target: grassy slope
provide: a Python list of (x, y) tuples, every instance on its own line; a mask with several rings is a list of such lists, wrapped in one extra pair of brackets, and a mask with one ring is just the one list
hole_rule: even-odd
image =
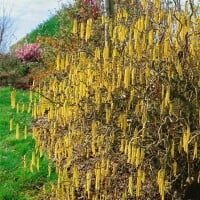
[[(27, 140), (23, 139), (22, 130), (21, 135), (19, 140), (15, 140), (15, 131), (9, 131), (9, 121), (12, 116), (16, 121), (21, 122), (20, 126), (23, 128), (24, 124), (30, 124), (31, 120), (30, 115), (26, 113), (18, 113), (10, 107), (10, 96), (11, 88), (1, 88), (0, 91), (0, 200), (10, 200), (37, 199), (36, 195), (39, 197), (41, 193), (41, 187), (47, 182), (56, 178), (52, 175), (49, 179), (47, 176), (48, 171), (47, 169), (48, 163), (47, 159), (42, 158), (41, 160), (40, 171), (35, 170), (32, 174), (29, 169), (30, 161), (32, 152), (34, 148), (34, 141), (29, 134)], [(18, 91), (17, 96), (18, 101), (26, 103), (28, 102), (28, 92)], [(27, 168), (24, 168), (23, 161), (23, 157), (26, 153), (27, 158)]]

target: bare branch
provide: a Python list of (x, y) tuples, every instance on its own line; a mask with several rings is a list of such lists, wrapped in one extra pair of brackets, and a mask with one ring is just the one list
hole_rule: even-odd
[(0, 53), (1, 53), (5, 52), (8, 46), (9, 41), (11, 36), (12, 36), (11, 28), (13, 24), (10, 16), (11, 10), (12, 9), (8, 7), (8, 9), (5, 5), (5, 4), (4, 0), (3, 0), (1, 1), (0, 2)]

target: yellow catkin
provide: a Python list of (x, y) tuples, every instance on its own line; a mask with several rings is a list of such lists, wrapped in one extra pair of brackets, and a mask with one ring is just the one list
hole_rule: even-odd
[(33, 80), (32, 84), (32, 88), (36, 87), (35, 86), (35, 80)]
[(97, 168), (95, 169), (96, 173), (95, 186), (95, 190), (99, 191), (100, 189), (101, 173), (101, 169), (97, 164)]
[(196, 140), (194, 144), (193, 156), (193, 160), (197, 158), (198, 152), (198, 145)]
[(109, 49), (108, 44), (106, 44), (103, 51), (103, 57), (105, 61), (109, 59)]
[(121, 139), (120, 152), (124, 152), (125, 148), (125, 139)]
[(25, 104), (23, 102), (21, 110), (22, 114), (23, 113), (25, 109)]
[(130, 69), (128, 66), (125, 70), (124, 81), (124, 87), (127, 88), (129, 87), (130, 83), (131, 74)]
[(32, 108), (31, 103), (29, 103), (27, 112), (30, 113)]
[(132, 152), (131, 156), (131, 160), (130, 163), (133, 164), (135, 164), (136, 159), (136, 155), (137, 149), (134, 144), (133, 146), (132, 144), (132, 149), (131, 154)]
[(155, 0), (154, 4), (155, 6), (155, 8), (160, 9), (161, 4), (160, 0)]
[(41, 158), (37, 157), (36, 162), (36, 168), (38, 172), (40, 169), (40, 159)]
[(169, 49), (169, 45), (168, 40), (165, 40), (163, 44), (163, 57), (168, 58), (169, 54), (168, 56)]
[(128, 145), (128, 153), (127, 158), (128, 156), (127, 163), (131, 163), (132, 151), (132, 146), (131, 141)]
[(140, 164), (142, 162), (145, 156), (145, 150), (146, 149), (142, 148), (140, 150)]
[(85, 40), (88, 41), (90, 39), (92, 31), (92, 18), (91, 18), (87, 20), (86, 31)]
[(149, 46), (152, 46), (153, 45), (154, 37), (153, 29), (151, 29), (149, 33), (148, 42)]
[(132, 197), (134, 193), (133, 190), (134, 192), (133, 187), (133, 178), (131, 175), (128, 180), (128, 191)]
[(136, 153), (136, 155), (135, 166), (138, 167), (140, 163), (140, 148), (137, 148)]
[(125, 41), (128, 29), (127, 31), (127, 29), (124, 25), (120, 25), (122, 26), (119, 26), (119, 34), (118, 32), (119, 37), (118, 38), (121, 43), (121, 44)]
[(73, 181), (76, 188), (80, 187), (79, 186), (79, 171), (77, 166), (74, 166), (73, 171)]
[(129, 42), (128, 45), (128, 52), (130, 57), (134, 55), (134, 49), (133, 44), (130, 40)]
[(171, 157), (174, 158), (174, 150), (175, 152), (174, 148), (175, 148), (174, 140), (172, 140), (171, 153)]
[(14, 118), (10, 119), (10, 131), (14, 130), (13, 129), (13, 119)]
[(178, 162), (174, 161), (172, 167), (173, 165), (173, 175), (176, 176), (177, 174), (177, 163)]
[(163, 83), (162, 86), (162, 90), (161, 95), (162, 93), (162, 99), (164, 99), (165, 89), (165, 87)]
[(159, 13), (159, 22), (160, 24), (163, 20), (165, 16), (165, 14), (163, 10), (160, 10)]
[(30, 164), (30, 170), (32, 174), (33, 172), (33, 166), (31, 162)]
[[(58, 54), (56, 58), (56, 69), (59, 70), (60, 70), (60, 62), (61, 58), (59, 54)], [(32, 91), (31, 90), (30, 95), (31, 95), (32, 95)], [(31, 96), (30, 96), (30, 99), (32, 99)]]
[(78, 30), (78, 24), (77, 19), (74, 19), (73, 24), (73, 31), (72, 29), (73, 34), (77, 34)]
[(136, 69), (134, 68), (132, 68), (131, 75), (131, 84), (134, 85), (135, 85), (136, 79)]
[(91, 171), (88, 171), (86, 175), (86, 191), (88, 194), (88, 200), (90, 198), (90, 194), (92, 179), (92, 175)]
[(105, 15), (102, 15), (101, 20), (102, 24), (105, 24)]
[(122, 75), (122, 71), (119, 71), (117, 78), (117, 85), (116, 86), (117, 88), (121, 87)]
[(113, 176), (116, 175), (117, 169), (117, 164), (114, 164), (112, 170), (112, 174)]
[(111, 111), (109, 107), (107, 107), (106, 110), (106, 123), (108, 124), (110, 121), (111, 115)]
[(23, 158), (23, 165), (25, 169), (27, 166), (26, 155), (24, 155)]
[(178, 152), (181, 153), (183, 146), (183, 140), (184, 139), (180, 138), (178, 149)]
[(137, 172), (137, 176), (136, 191), (136, 196), (137, 198), (141, 195), (142, 183), (144, 183), (145, 179), (145, 173), (140, 169), (139, 168)]
[(168, 29), (168, 34), (171, 34), (172, 32), (172, 22), (173, 24), (172, 19), (172, 13), (170, 12), (169, 11), (167, 20), (169, 28)]
[(126, 188), (122, 195), (122, 200), (126, 200), (127, 198), (127, 190)]
[(44, 143), (43, 141), (39, 148), (39, 152), (40, 158), (43, 156), (44, 150)]
[(170, 86), (168, 85), (166, 89), (165, 100), (165, 106), (169, 105), (170, 101)]
[(145, 75), (146, 85), (149, 85), (149, 80), (151, 76), (151, 69), (147, 66), (145, 69)]
[[(68, 69), (69, 63), (69, 54), (66, 54), (65, 59), (65, 69)], [(64, 81), (63, 86), (65, 83)]]
[(24, 139), (27, 139), (27, 125), (25, 125), (24, 130)]
[(171, 103), (169, 103), (169, 114), (171, 117), (174, 113), (173, 112), (173, 104)]
[(126, 23), (128, 19), (128, 13), (126, 9), (123, 9), (122, 11), (122, 15), (125, 20)]
[(82, 22), (81, 25), (80, 38), (83, 39), (84, 39), (85, 35), (85, 23)]
[(135, 41), (134, 45), (134, 49), (138, 49), (139, 43), (138, 45), (139, 41), (139, 33), (138, 29), (135, 28), (134, 31), (134, 37)]
[(95, 50), (95, 60), (100, 60), (101, 54), (100, 48), (98, 46)]
[(115, 43), (117, 39), (118, 31), (118, 27), (116, 27), (118, 26), (114, 27), (112, 35), (112, 42)]
[(17, 103), (16, 108), (16, 113), (19, 113), (19, 103)]
[(92, 121), (92, 137), (95, 138), (97, 134), (97, 127), (98, 129), (97, 122), (96, 121)]
[(159, 187), (159, 192), (162, 200), (164, 200), (165, 192), (165, 170), (164, 169), (160, 169), (158, 172), (157, 179), (157, 183)]
[(112, 58), (115, 58), (119, 56), (119, 54), (116, 47), (115, 49), (114, 47), (113, 51)]
[(51, 175), (51, 164), (49, 164), (48, 167), (48, 177), (52, 176)]
[(184, 131), (183, 132), (183, 142), (182, 143), (184, 151), (188, 154), (188, 144), (190, 137), (190, 129), (189, 125), (187, 125), (187, 129)]
[(153, 55), (152, 59), (154, 60), (158, 60), (158, 48), (159, 50), (158, 45), (155, 45), (153, 48)]
[(34, 166), (36, 164), (35, 153), (33, 150), (32, 155), (31, 164)]
[(20, 135), (19, 130), (19, 124), (16, 124), (16, 139), (19, 139)]
[(95, 141), (92, 141), (91, 144), (91, 149), (94, 156), (96, 153), (96, 145)]
[(16, 91), (15, 90), (11, 92), (11, 106), (14, 110), (16, 103)]
[(65, 59), (63, 58), (61, 58), (60, 65), (60, 67), (62, 70), (65, 69)]

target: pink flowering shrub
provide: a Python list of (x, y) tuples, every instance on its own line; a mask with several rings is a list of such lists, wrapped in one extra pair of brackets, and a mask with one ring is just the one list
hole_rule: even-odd
[(22, 46), (19, 46), (15, 51), (15, 53), (16, 57), (22, 61), (26, 62), (30, 62), (39, 61), (41, 59), (42, 53), (41, 49), (40, 48), (40, 44), (36, 43), (32, 44), (26, 44)]

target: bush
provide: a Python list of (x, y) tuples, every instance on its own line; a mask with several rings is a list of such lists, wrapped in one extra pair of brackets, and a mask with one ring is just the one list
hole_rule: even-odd
[(3, 55), (0, 55), (0, 86), (6, 86), (10, 84), (13, 85), (17, 78), (17, 66), (18, 66), (20, 62), (16, 57), (11, 54), (7, 54)]
[(18, 59), (24, 62), (28, 62), (32, 61), (30, 62), (40, 61), (42, 56), (42, 52), (40, 48), (40, 44), (36, 43), (32, 44), (26, 44), (19, 46), (15, 49), (15, 54)]
[(0, 55), (0, 73), (4, 71), (5, 72), (11, 72), (9, 71), (14, 70), (19, 63), (19, 60), (12, 54), (2, 54), (4, 55)]
[[(198, 192), (200, 177), (200, 129), (199, 114), (200, 104), (199, 100), (200, 74), (199, 56), (200, 48), (199, 33), (200, 22), (197, 14), (198, 8), (193, 9), (194, 5), (186, 3), (184, 12), (176, 8), (166, 9), (160, 1), (149, 1), (122, 1), (127, 4), (126, 9), (118, 5), (114, 18), (101, 21), (97, 20), (94, 27), (92, 16), (85, 25), (76, 18), (74, 31), (72, 48), (67, 48), (66, 56), (58, 54), (55, 69), (36, 91), (41, 93), (38, 104), (34, 103), (33, 116), (36, 122), (33, 127), (37, 150), (43, 152), (45, 148), (49, 157), (55, 162), (58, 175), (58, 183), (53, 188), (51, 196), (55, 199), (126, 199), (177, 199), (192, 198), (188, 191), (194, 184)], [(105, 24), (109, 29), (109, 35), (111, 39), (109, 45), (102, 40), (103, 36), (99, 37), (99, 43), (94, 42), (95, 35), (103, 33)]]

